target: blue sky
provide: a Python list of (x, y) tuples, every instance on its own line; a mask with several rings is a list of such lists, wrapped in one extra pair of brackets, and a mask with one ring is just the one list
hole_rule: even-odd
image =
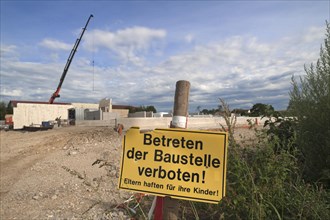
[(304, 76), (304, 66), (318, 60), (320, 47), (325, 37), (325, 21), (330, 19), (330, 1), (135, 1), (1, 1), (1, 91), (1, 101), (20, 100), (49, 101), (51, 94), (55, 91), (71, 50), (90, 14), (94, 15), (86, 31), (63, 84), (58, 101), (65, 102), (89, 102), (96, 103), (103, 98), (112, 98), (114, 104), (141, 105), (154, 105), (158, 111), (171, 111), (173, 107), (175, 84), (177, 80), (187, 80), (191, 82), (190, 98), (190, 111), (195, 111), (198, 106), (202, 109), (218, 108), (219, 98), (226, 100), (231, 108), (240, 108), (249, 109), (254, 104), (259, 102), (272, 105), (278, 110), (287, 108), (292, 76)]

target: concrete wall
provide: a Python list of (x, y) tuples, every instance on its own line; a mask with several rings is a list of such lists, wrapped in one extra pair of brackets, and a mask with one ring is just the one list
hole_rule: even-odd
[(151, 111), (147, 112), (146, 113), (146, 117), (153, 117), (153, 114), (155, 114)]
[[(170, 123), (172, 119), (171, 117), (165, 117), (161, 118), (118, 118), (117, 123), (123, 124), (125, 130), (129, 129), (131, 127), (139, 127), (142, 129), (168, 128), (170, 127)], [(188, 118), (187, 127), (190, 129), (204, 129), (217, 128), (221, 128), (220, 123), (226, 127), (226, 124), (224, 118), (220, 117), (204, 118), (200, 118), (190, 117)], [(236, 127), (247, 126), (248, 124), (248, 119), (254, 121), (257, 119), (259, 124), (263, 124), (266, 119), (257, 118), (253, 117), (252, 118), (246, 117), (237, 117)]]
[(99, 104), (89, 103), (72, 103), (71, 104), (73, 107), (74, 108), (90, 109), (99, 109)]
[(85, 109), (81, 108), (75, 108), (75, 120), (84, 120), (85, 116)]
[(130, 113), (129, 112), (128, 117), (153, 117), (153, 113), (152, 111), (146, 112), (148, 111), (138, 111), (140, 112)]
[(115, 119), (113, 120), (88, 120), (78, 121), (74, 122), (77, 123), (74, 125), (79, 126), (108, 126), (115, 127)]
[(83, 119), (88, 120), (102, 120), (102, 113), (99, 109), (98, 111), (85, 111), (85, 118)]
[(116, 113), (112, 112), (102, 112), (102, 120), (114, 120), (120, 116)]
[[(189, 117), (188, 120), (188, 128), (197, 129), (216, 128), (220, 128), (222, 124), (225, 128), (226, 127), (226, 123), (223, 117), (200, 117), (202, 118), (196, 117)], [(237, 117), (236, 126), (240, 127), (249, 125), (247, 119), (251, 120), (255, 123), (256, 119), (255, 117)], [(266, 119), (261, 119), (260, 116), (257, 120), (259, 124), (263, 124)]]
[(116, 120), (114, 119), (118, 118), (118, 114), (113, 112), (103, 112), (100, 110), (96, 111), (86, 111), (85, 114), (85, 120)]
[(119, 118), (120, 117), (124, 118), (128, 117), (129, 111), (128, 109), (112, 109), (112, 112), (117, 114)]
[(99, 108), (104, 112), (111, 112), (112, 110), (112, 99), (105, 98), (101, 100), (100, 100), (99, 104)]
[(140, 127), (141, 129), (145, 129), (164, 128), (168, 128), (172, 119), (173, 118), (118, 118), (117, 121), (117, 123), (125, 125), (124, 126), (125, 131), (131, 127)]
[(44, 121), (47, 121), (54, 120), (58, 117), (61, 117), (62, 120), (67, 119), (68, 119), (68, 109), (73, 107), (72, 105), (68, 105), (46, 104), (38, 104), (22, 103), (18, 103), (16, 107), (13, 109), (14, 113), (13, 115), (14, 129), (21, 129), (25, 126), (28, 126), (32, 124), (41, 124), (43, 120)]
[(128, 117), (132, 118), (134, 117), (141, 118), (139, 117), (145, 118), (146, 116), (146, 111), (139, 111), (141, 112), (130, 113), (129, 112)]
[(154, 113), (153, 116), (154, 117), (172, 117), (172, 114), (171, 114), (167, 112), (156, 112), (158, 113)]
[[(14, 108), (13, 123), (14, 121), (14, 129), (20, 129), (24, 126), (28, 126), (32, 124), (40, 124), (45, 121), (55, 120), (58, 116), (63, 120), (68, 119), (68, 109), (73, 107), (73, 105), (42, 104), (18, 103), (16, 108)], [(171, 117), (155, 118), (156, 117), (134, 118), (124, 118), (117, 112), (123, 112), (123, 110), (116, 111), (114, 108), (112, 113), (107, 113), (96, 111), (90, 114), (97, 114), (100, 120), (87, 120), (83, 121), (77, 120), (75, 125), (82, 126), (115, 126), (115, 119), (117, 116), (117, 122), (124, 125), (125, 130), (133, 126), (141, 127), (139, 128), (143, 129), (168, 128), (172, 119)], [(195, 129), (220, 128), (220, 123), (226, 126), (225, 121), (222, 117), (206, 117), (202, 118), (198, 117), (188, 117), (188, 129)], [(258, 119), (259, 124), (263, 124), (266, 119), (243, 117), (237, 117), (237, 126), (244, 126), (248, 125), (247, 119), (253, 120)], [(88, 107), (95, 107), (95, 103)], [(128, 109), (124, 112), (128, 113)], [(95, 118), (92, 115), (91, 119)], [(95, 119), (99, 119), (96, 116)]]

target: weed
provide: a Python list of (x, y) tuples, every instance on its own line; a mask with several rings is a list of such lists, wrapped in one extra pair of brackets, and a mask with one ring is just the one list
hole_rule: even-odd
[(228, 131), (229, 137), (228, 136), (229, 144), (229, 145), (233, 146), (237, 144), (236, 143), (234, 136), (235, 129), (237, 120), (237, 116), (236, 115), (231, 113), (229, 106), (224, 100), (220, 98), (220, 105), (223, 110), (221, 114), (222, 117), (224, 118), (226, 125), (224, 125), (220, 123), (220, 126), (223, 131)]
[[(275, 115), (266, 122), (264, 129), (260, 130), (255, 128), (251, 121), (251, 128), (255, 129), (257, 140), (252, 147), (242, 146), (236, 143), (233, 135), (235, 127), (235, 120), (227, 113), (223, 114), (225, 119), (230, 141), (228, 152), (227, 177), (227, 187), (226, 197), (222, 199), (218, 205), (194, 202), (194, 207), (193, 211), (188, 205), (182, 205), (184, 212), (182, 219), (198, 219), (291, 219), (330, 219), (329, 192), (322, 188), (315, 185), (307, 184), (303, 181), (300, 165), (300, 153), (296, 145), (295, 125), (296, 121), (292, 118), (284, 118), (279, 115)], [(227, 104), (222, 100), (221, 102), (226, 112), (230, 112)], [(221, 124), (222, 129), (226, 128)]]

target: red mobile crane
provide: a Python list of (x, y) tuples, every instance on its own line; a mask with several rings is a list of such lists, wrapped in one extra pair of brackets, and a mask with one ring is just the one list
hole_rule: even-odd
[(59, 93), (62, 85), (64, 81), (65, 77), (67, 73), (73, 58), (81, 40), (86, 29), (90, 20), (93, 16), (92, 14), (91, 14), (87, 21), (87, 22), (84, 28), (83, 28), (80, 36), (76, 41), (72, 50), (69, 56), (66, 64), (63, 71), (62, 75), (60, 79), (60, 81), (56, 90), (52, 95), (49, 100), (49, 104), (53, 104), (55, 99), (59, 97), (60, 97), (60, 95)]

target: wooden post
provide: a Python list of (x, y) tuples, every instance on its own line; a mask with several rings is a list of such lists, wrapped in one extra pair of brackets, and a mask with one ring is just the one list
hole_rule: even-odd
[[(170, 128), (187, 128), (188, 104), (190, 85), (189, 81), (187, 81), (181, 80), (176, 83), (176, 88), (174, 102), (173, 116)], [(165, 197), (163, 201), (163, 220), (177, 220), (178, 218), (178, 210), (179, 200), (170, 198), (171, 197)]]
[(188, 113), (188, 104), (190, 85), (189, 81), (187, 81), (181, 80), (176, 83), (176, 88), (174, 102), (173, 116), (171, 124), (171, 128), (186, 128), (186, 125)]

